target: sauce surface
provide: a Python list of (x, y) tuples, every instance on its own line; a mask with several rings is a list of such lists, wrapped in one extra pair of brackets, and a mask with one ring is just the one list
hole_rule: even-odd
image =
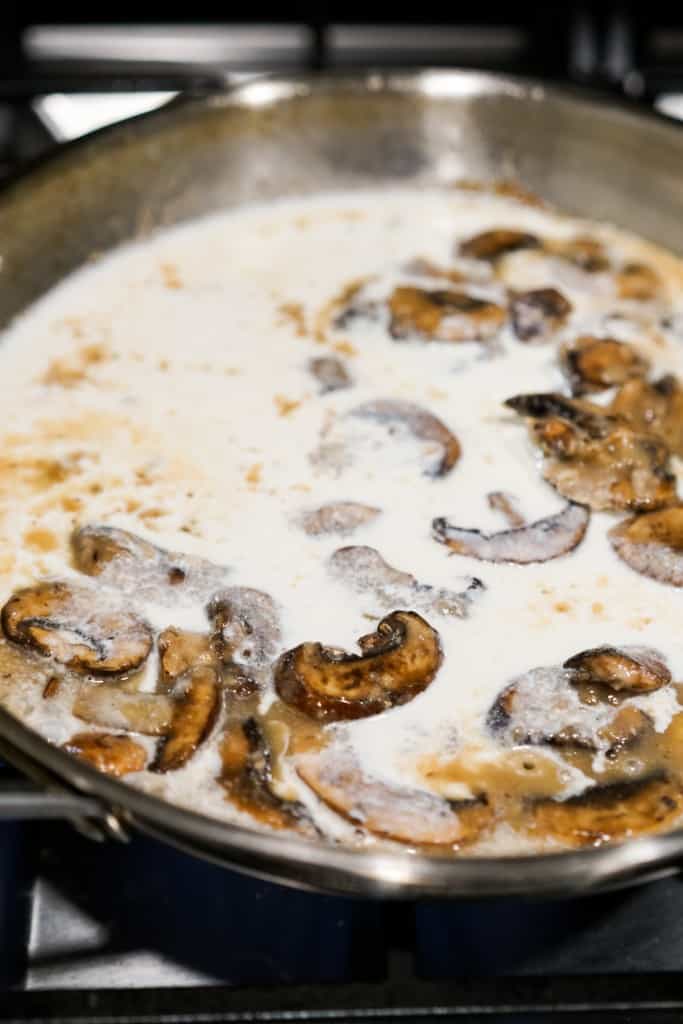
[[(557, 355), (561, 344), (584, 334), (632, 342), (656, 372), (683, 375), (683, 272), (675, 259), (625, 234), (484, 191), (384, 190), (278, 202), (215, 215), (119, 250), (67, 279), (16, 321), (2, 337), (3, 420), (0, 447), (0, 601), (41, 579), (79, 580), (68, 544), (73, 529), (92, 523), (118, 527), (165, 549), (202, 558), (225, 570), (225, 585), (255, 588), (272, 596), (280, 616), (280, 652), (314, 641), (350, 652), (389, 612), (407, 607), (399, 594), (379, 595), (356, 568), (346, 578), (330, 568), (331, 555), (348, 544), (374, 548), (389, 565), (432, 587), (468, 596), (464, 617), (419, 598), (412, 606), (438, 633), (444, 658), (433, 681), (410, 701), (361, 720), (328, 724), (298, 748), (323, 744), (350, 760), (348, 770), (389, 789), (425, 794), (425, 817), (435, 812), (429, 795), (448, 798), (453, 813), (483, 792), (572, 797), (611, 769), (600, 754), (564, 756), (559, 746), (521, 744), (504, 748), (490, 728), (489, 711), (505, 687), (534, 668), (560, 665), (579, 651), (603, 645), (649, 647), (663, 655), (675, 681), (683, 679), (680, 590), (636, 573), (615, 555), (606, 533), (626, 515), (593, 511), (584, 538), (575, 549), (551, 561), (529, 564), (495, 563), (453, 553), (432, 537), (432, 520), (445, 516), (459, 526), (493, 533), (507, 526), (487, 494), (509, 494), (527, 524), (562, 511), (567, 502), (541, 475), (541, 456), (522, 418), (502, 404), (513, 394), (569, 390)], [(390, 336), (385, 301), (396, 288), (463, 289), (476, 298), (506, 305), (510, 291), (557, 287), (573, 307), (567, 320), (547, 343), (522, 343), (508, 319), (489, 340), (442, 342)], [(659, 274), (662, 290), (653, 301), (619, 297), (610, 276), (526, 250), (509, 254), (500, 264), (454, 256), (458, 242), (503, 226), (561, 243), (589, 233), (618, 263), (645, 262)], [(268, 681), (249, 705), (271, 725), (275, 788), (302, 803), (326, 836), (356, 843), (405, 840), (403, 824), (359, 834), (363, 814), (339, 812), (338, 793), (321, 802), (295, 766), (296, 743), (278, 761), (277, 736), (296, 729)], [(89, 728), (72, 711), (83, 682), (68, 680), (49, 695), (49, 665), (19, 678), (12, 647), (0, 653), (0, 698), (29, 725), (60, 745)], [(162, 775), (134, 770), (125, 779), (164, 798), (222, 818), (255, 824), (221, 786), (218, 731), (183, 767)], [(415, 403), (445, 424), (458, 440), (461, 454), (448, 473), (434, 475), (442, 446), (402, 423), (349, 415), (358, 407), (381, 399)], [(173, 627), (207, 632), (206, 595), (168, 600), (152, 592), (127, 598), (155, 631)], [(305, 530), (306, 515), (332, 502), (354, 502), (379, 511), (346, 535)], [(469, 852), (520, 852), (548, 842), (506, 822), (482, 835)], [(671, 685), (625, 702), (644, 711), (659, 736), (670, 730), (680, 709)], [(346, 385), (329, 389), (310, 361), (337, 359)], [(131, 690), (154, 691), (157, 671), (156, 652)], [(156, 741), (147, 735), (138, 741), (150, 754)], [(375, 798), (376, 791), (365, 800), (371, 826)], [(586, 397), (605, 405), (614, 391)]]

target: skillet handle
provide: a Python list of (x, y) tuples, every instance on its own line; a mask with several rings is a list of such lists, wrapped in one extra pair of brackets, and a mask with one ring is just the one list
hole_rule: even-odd
[(129, 836), (120, 819), (114, 811), (96, 798), (83, 795), (69, 787), (63, 782), (2, 737), (0, 741), (0, 757), (27, 777), (0, 781), (0, 820), (38, 820), (67, 819), (79, 833), (90, 839), (101, 842), (108, 838), (127, 843)]

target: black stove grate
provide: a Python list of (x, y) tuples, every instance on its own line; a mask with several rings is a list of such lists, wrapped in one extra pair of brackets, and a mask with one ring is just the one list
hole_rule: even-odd
[(403, 902), (387, 903), (307, 894), (243, 877), (138, 836), (128, 845), (96, 845), (65, 826), (45, 823), (2, 827), (0, 849), (0, 1021), (187, 1024), (252, 1021), (415, 1020), (449, 1019), (490, 1022), (585, 1021), (679, 1021), (683, 1018), (683, 882), (673, 878), (623, 892), (570, 901)]

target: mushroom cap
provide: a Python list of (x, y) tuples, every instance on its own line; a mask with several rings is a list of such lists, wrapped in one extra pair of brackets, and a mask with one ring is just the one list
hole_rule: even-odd
[(61, 748), (105, 774), (117, 777), (144, 770), (147, 759), (147, 753), (144, 747), (129, 736), (99, 732), (83, 732), (73, 735)]
[(415, 338), (430, 342), (443, 342), (452, 343), (486, 341), (494, 337), (508, 318), (506, 310), (494, 301), (478, 297), (459, 291), (440, 289), (430, 291), (412, 286), (400, 286), (395, 288), (388, 300), (390, 319), (390, 335), (397, 340)]
[(440, 667), (442, 655), (438, 634), (423, 618), (413, 611), (395, 611), (380, 621), (375, 632), (359, 639), (362, 655), (350, 654), (315, 643), (304, 643), (282, 655), (276, 664), (274, 676), (276, 689), (283, 701), (315, 719), (325, 722), (361, 718), (379, 713), (394, 705), (406, 703), (427, 687)]
[(616, 554), (633, 569), (640, 574), (677, 587), (683, 586), (683, 506), (676, 505), (671, 507), (631, 517), (612, 527), (607, 535)]
[(660, 831), (675, 824), (683, 811), (683, 794), (679, 785), (664, 775), (655, 775), (649, 777), (595, 786), (581, 794), (562, 801), (552, 799), (537, 801), (532, 805), (533, 829), (536, 835), (556, 839), (574, 846), (598, 846), (636, 836)]
[(221, 704), (221, 692), (218, 678), (214, 668), (202, 666), (192, 671), (189, 675), (185, 692), (175, 702), (170, 726), (167, 733), (159, 743), (154, 761), (149, 767), (150, 771), (161, 773), (178, 770), (186, 764), (203, 742), (208, 738), (218, 717)]
[(624, 646), (619, 648), (605, 645), (580, 652), (565, 661), (564, 667), (575, 671), (582, 680), (606, 685), (617, 691), (626, 691), (638, 694), (651, 692), (671, 682), (671, 673), (659, 653), (649, 648)]
[(140, 618), (116, 603), (102, 601), (91, 589), (60, 581), (46, 581), (16, 592), (3, 607), (1, 615), (2, 627), (9, 640), (27, 646), (78, 672), (107, 675), (128, 673), (141, 667), (152, 649), (153, 637), (150, 627)]
[(492, 821), (493, 812), (485, 797), (455, 802), (448, 801), (426, 790), (392, 785), (365, 774), (352, 754), (343, 748), (331, 747), (319, 753), (302, 756), (297, 761), (297, 772), (303, 780), (324, 803), (356, 825), (376, 835), (406, 844), (459, 848), (476, 840)]
[(541, 244), (537, 236), (527, 232), (512, 228), (498, 228), (482, 232), (460, 243), (458, 247), (459, 255), (466, 258), (495, 262), (509, 253), (523, 249), (538, 248)]
[(519, 340), (525, 342), (546, 342), (564, 324), (573, 308), (568, 299), (556, 288), (548, 287), (513, 293), (510, 304), (510, 313), (514, 333)]
[(591, 335), (581, 335), (570, 344), (564, 347), (561, 354), (561, 361), (574, 395), (603, 391), (632, 379), (643, 377), (648, 373), (649, 363), (631, 344), (608, 337), (595, 337)]

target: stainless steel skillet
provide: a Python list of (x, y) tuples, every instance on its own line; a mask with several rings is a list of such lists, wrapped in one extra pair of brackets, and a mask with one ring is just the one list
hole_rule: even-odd
[[(0, 325), (7, 321), (67, 273), (104, 250), (170, 223), (256, 199), (389, 183), (448, 184), (461, 177), (485, 179), (513, 177), (567, 210), (614, 222), (683, 253), (683, 131), (662, 119), (586, 96), (490, 74), (428, 71), (408, 74), (362, 74), (337, 77), (259, 79), (226, 93), (184, 101), (68, 146), (6, 187), (0, 195)], [(280, 834), (265, 834), (212, 820), (161, 801), (100, 774), (53, 747), (4, 711), (0, 711), (0, 753), (39, 784), (40, 789), (0, 793), (0, 816), (67, 816), (91, 836), (123, 839), (135, 828), (230, 867), (296, 885), (335, 892), (403, 897), (574, 894), (627, 884), (676, 871), (683, 860), (683, 831), (596, 850), (510, 859), (444, 859), (411, 852), (361, 852)]]

